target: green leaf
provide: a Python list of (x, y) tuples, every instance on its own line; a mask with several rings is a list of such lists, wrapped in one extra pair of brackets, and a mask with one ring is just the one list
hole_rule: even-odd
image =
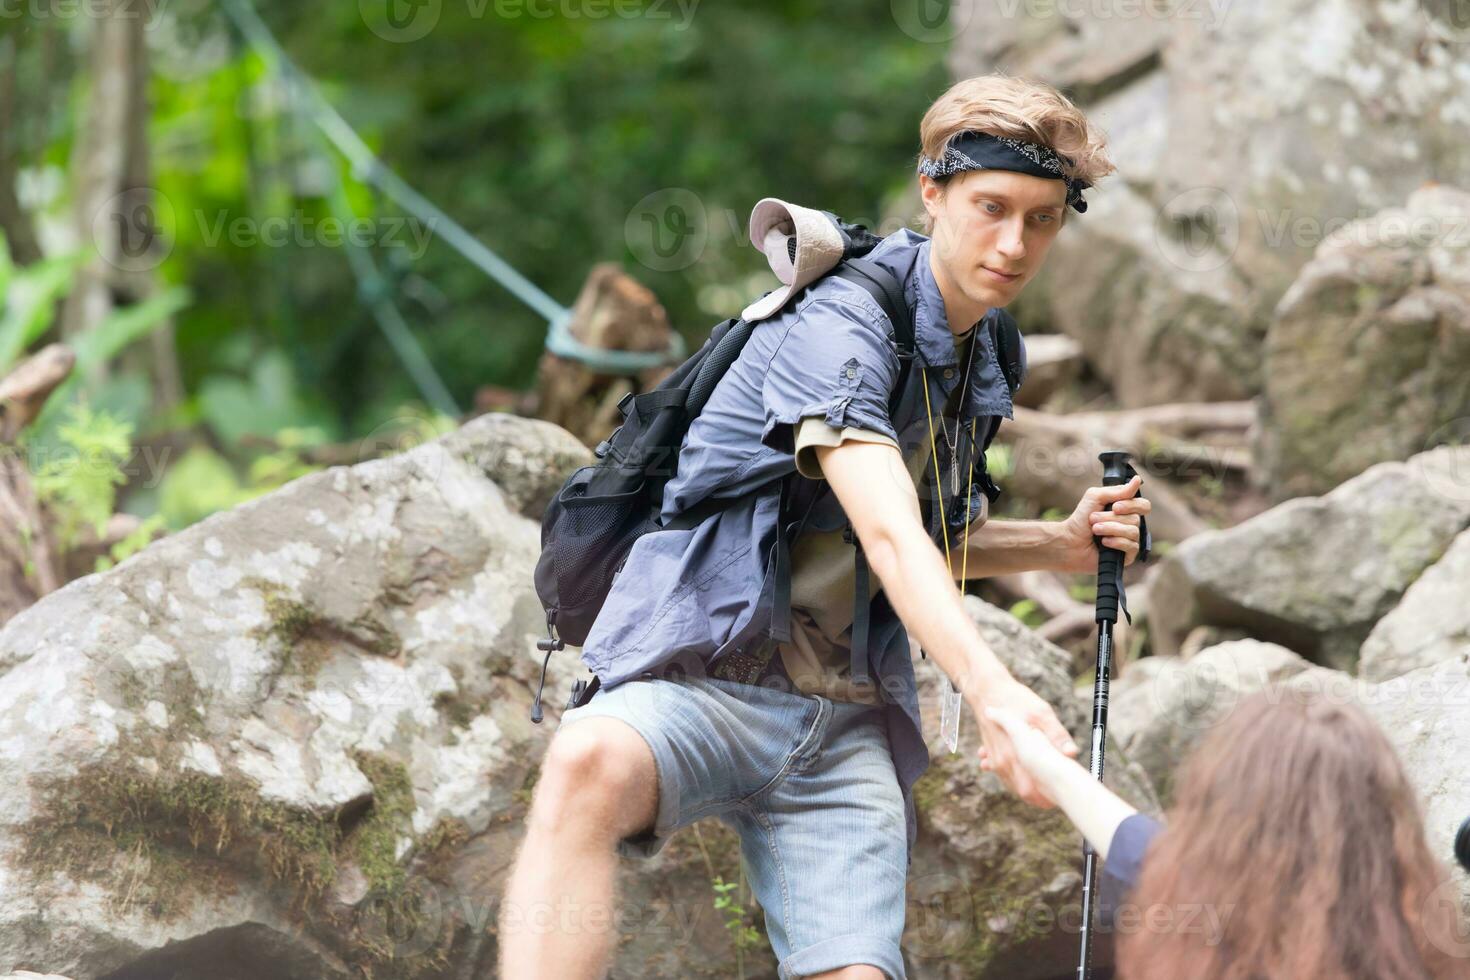
[(209, 448), (196, 445), (166, 471), (159, 490), (159, 510), (170, 528), (177, 529), (187, 526), (215, 512), (227, 509), (250, 498), (252, 494), (242, 486), (229, 462)]
[(105, 571), (141, 550), (151, 542), (155, 533), (164, 526), (164, 517), (160, 514), (155, 514), (145, 519), (130, 533), (112, 546), (107, 556), (99, 556), (96, 561), (94, 571)]
[(83, 374), (94, 365), (106, 362), (132, 343), (155, 330), (169, 318), (187, 306), (190, 301), (190, 292), (182, 287), (176, 287), (151, 297), (143, 302), (117, 309), (93, 329), (74, 339), (73, 344), (76, 351), (78, 373)]
[(106, 362), (131, 343), (157, 328), (189, 302), (189, 291), (183, 288), (175, 288), (137, 304), (117, 309), (93, 329), (69, 340), (76, 354), (76, 365), (70, 377), (52, 394), (34, 425), (38, 428), (43, 427), (60, 408), (69, 403), (71, 393), (93, 367)]
[(84, 404), (69, 405), (70, 421), (61, 425), (57, 433), (67, 451), (41, 463), (35, 471), (34, 482), (37, 495), (56, 516), (58, 537), (63, 547), (72, 547), (82, 526), (91, 526), (100, 537), (114, 508), (117, 486), (127, 481), (120, 464), (130, 455), (132, 426), (116, 419), (104, 412), (94, 412)]
[(1034, 599), (1023, 599), (1013, 603), (1009, 609), (1010, 614), (1030, 626), (1034, 627), (1040, 624), (1041, 618), (1038, 614), (1038, 605)]
[(49, 328), (54, 317), (57, 302), (69, 290), (82, 257), (74, 255), (44, 260), (21, 270), (14, 269), (7, 253), (4, 259), (2, 279), (4, 308), (0, 315), (0, 374), (4, 373), (21, 355), (27, 346)]
[(1011, 475), (1013, 468), (1012, 454), (1009, 446), (997, 443), (993, 443), (985, 452), (986, 467), (993, 480), (1002, 480)]
[(270, 436), (281, 442), (282, 435), (302, 445), (318, 444), (331, 438), (328, 421), (312, 402), (303, 397), (288, 355), (280, 348), (271, 348), (255, 358), (248, 380), (226, 375), (211, 375), (200, 385), (198, 398), (202, 417), (225, 445), (233, 446), (246, 435)]

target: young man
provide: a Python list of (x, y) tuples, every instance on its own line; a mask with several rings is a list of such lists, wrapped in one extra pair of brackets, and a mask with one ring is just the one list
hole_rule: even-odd
[[(783, 976), (901, 978), (906, 869), (916, 827), (910, 788), (926, 766), (908, 635), (946, 672), (980, 722), (988, 763), (1020, 797), (1040, 807), (1053, 805), (1017, 761), (1006, 731), (986, 713), (998, 707), (1038, 727), (1068, 755), (1078, 751), (1049, 705), (1007, 673), (965, 612), (955, 580), (1039, 568), (1084, 572), (1096, 569), (1095, 534), (1134, 561), (1147, 499), (1133, 496), (1141, 483), (1090, 489), (1066, 522), (986, 522), (987, 496), (973, 478), (1000, 418), (1012, 416), (1011, 391), (996, 357), (992, 309), (1007, 306), (1037, 273), (1070, 207), (1083, 212), (1082, 189), (1113, 169), (1097, 132), (1070, 102), (1047, 85), (988, 75), (954, 85), (922, 120), (919, 176), (928, 238), (905, 229), (887, 237), (866, 257), (898, 278), (913, 316), (917, 355), (892, 418), (887, 407), (899, 373), (892, 326), (868, 292), (840, 278), (822, 279), (778, 315), (761, 323), (687, 435), (663, 502), (664, 522), (709, 496), (730, 498), (731, 505), (691, 529), (665, 529), (638, 539), (582, 652), (603, 688), (589, 703), (566, 713), (541, 769), (524, 840), (500, 913), (501, 976), (510, 980), (595, 978), (606, 972), (615, 934), (609, 924), (617, 856), (654, 854), (676, 829), (709, 815), (734, 826)], [(789, 636), (758, 617), (778, 584), (772, 556), (787, 492), (805, 478), (829, 483), (791, 547)], [(871, 682), (858, 684), (849, 670), (856, 572), (843, 518), (850, 522), (873, 573), (867, 642)]]

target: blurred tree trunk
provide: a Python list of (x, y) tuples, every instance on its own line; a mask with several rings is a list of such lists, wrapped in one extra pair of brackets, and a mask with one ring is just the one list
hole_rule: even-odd
[(94, 247), (97, 254), (81, 268), (62, 311), (62, 336), (64, 341), (93, 329), (108, 316), (114, 304), (109, 281), (122, 253), (121, 235), (113, 234), (126, 163), (127, 111), (132, 102), (130, 88), (136, 81), (131, 70), (131, 20), (124, 16), (122, 0), (105, 0), (105, 7), (91, 24), (88, 92), (70, 166), (75, 179), (74, 206), (75, 232), (84, 247)]
[(16, 51), (13, 34), (0, 38), (0, 230), (4, 233), (12, 260), (18, 265), (28, 265), (40, 260), (43, 256), (29, 217), (22, 208), (16, 192), (18, 143), (16, 136), (18, 129), (15, 100), (18, 70)]
[[(71, 338), (95, 328), (118, 306), (145, 300), (155, 289), (156, 266), (162, 259), (157, 216), (160, 203), (152, 187), (148, 139), (148, 61), (145, 30), (150, 8), (127, 0), (105, 0), (105, 12), (92, 23), (89, 96), (72, 163), (76, 184), (74, 221), (79, 240), (95, 248), (96, 255), (82, 269), (62, 311), (62, 338)], [(166, 410), (179, 400), (181, 388), (171, 323), (155, 331), (151, 352), (156, 408)]]
[[(148, 129), (151, 113), (148, 101), (148, 84), (150, 65), (145, 32), (146, 24), (141, 13), (131, 18), (136, 27), (128, 33), (132, 49), (130, 63), (135, 83), (129, 88), (127, 156), (124, 175), (123, 214), (153, 214), (156, 210)], [(183, 399), (183, 389), (175, 343), (174, 323), (170, 317), (150, 334), (149, 340), (154, 386), (154, 410), (161, 413), (170, 410)], [(151, 297), (157, 289), (156, 264), (149, 262), (139, 269), (127, 264), (121, 271), (121, 290), (130, 302), (139, 303)], [(152, 227), (154, 234), (146, 241), (149, 248), (154, 249), (157, 229)], [(152, 7), (131, 3), (129, 7), (139, 10)]]

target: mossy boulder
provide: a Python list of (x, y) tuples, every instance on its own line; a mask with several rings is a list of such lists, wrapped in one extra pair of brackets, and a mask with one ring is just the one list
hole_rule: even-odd
[(1278, 305), (1266, 339), (1260, 441), (1262, 480), (1275, 500), (1324, 492), (1379, 462), (1405, 459), (1434, 445), (1470, 442), (1470, 192), (1431, 184), (1413, 193), (1405, 204), (1344, 225), (1322, 245)]
[[(494, 938), (474, 916), (498, 897), (497, 881), (470, 895), (454, 888), (454, 873), (473, 842), (515, 825), (551, 726), (532, 726), (526, 716), (540, 661), (533, 642), (542, 624), (530, 582), (539, 547), (538, 518), (553, 488), (589, 453), (563, 430), (535, 421), (488, 415), (442, 439), (400, 455), (315, 474), (155, 543), (106, 573), (77, 580), (7, 622), (0, 637), (0, 969), (54, 969), (80, 980), (161, 976), (438, 977), (490, 970)], [(551, 691), (567, 684), (576, 660), (569, 654), (552, 665)]]
[(1149, 632), (1154, 653), (1173, 656), (1191, 631), (1200, 626), (1240, 629), (1253, 638), (1282, 645), (1321, 665), (1346, 670), (1355, 670), (1359, 649), (1380, 619), (1395, 608), (1413, 583), (1444, 556), (1454, 538), (1470, 525), (1470, 446), (1441, 446), (1400, 462), (1379, 463), (1320, 497), (1295, 497), (1229, 529), (1203, 532), (1181, 543), (1161, 561), (1150, 579)]

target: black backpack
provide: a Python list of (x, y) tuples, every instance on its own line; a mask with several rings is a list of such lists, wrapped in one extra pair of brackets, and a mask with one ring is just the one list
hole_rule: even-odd
[[(618, 406), (625, 420), (594, 451), (596, 461), (575, 471), (549, 503), (542, 521), (542, 550), (534, 573), (535, 587), (547, 615), (547, 636), (536, 644), (546, 654), (530, 716), (533, 723), (542, 721), (542, 690), (551, 653), (569, 644), (583, 645), (635, 540), (656, 530), (693, 527), (733, 502), (733, 498), (708, 497), (666, 524), (660, 523), (664, 487), (677, 472), (678, 455), (688, 429), (758, 324), (732, 317), (715, 326), (703, 346), (650, 391), (625, 396)], [(862, 258), (882, 240), (859, 225), (848, 224), (830, 212), (822, 212), (836, 225), (845, 243), (842, 260), (827, 275), (846, 279), (868, 290), (893, 325), (900, 371), (888, 405), (891, 418), (904, 391), (915, 349), (914, 325), (899, 281), (884, 268)], [(1002, 311), (997, 337), (1003, 370), (1013, 391), (1022, 376), (1020, 337), (1013, 319)], [(855, 682), (866, 680), (866, 600), (855, 606), (853, 657)], [(789, 603), (789, 562), (784, 534), (778, 533), (777, 592)], [(599, 680), (577, 680), (568, 706), (584, 704), (598, 688)], [(866, 562), (858, 548), (858, 583), (862, 601), (867, 599)], [(787, 496), (783, 493), (782, 529), (787, 527)], [(816, 499), (808, 492), (804, 514)], [(803, 289), (787, 300), (786, 306), (805, 293)], [(818, 481), (800, 481), (814, 487)]]

